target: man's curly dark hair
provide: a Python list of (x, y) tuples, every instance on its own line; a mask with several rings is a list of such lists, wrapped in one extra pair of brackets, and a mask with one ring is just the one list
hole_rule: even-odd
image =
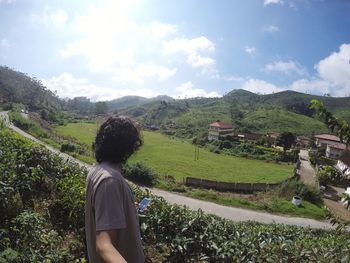
[(106, 161), (114, 163), (123, 163), (135, 152), (142, 146), (143, 142), (138, 126), (130, 118), (123, 116), (111, 116), (101, 125), (97, 133), (95, 140), (93, 144), (93, 148), (95, 155), (96, 161), (99, 163)]

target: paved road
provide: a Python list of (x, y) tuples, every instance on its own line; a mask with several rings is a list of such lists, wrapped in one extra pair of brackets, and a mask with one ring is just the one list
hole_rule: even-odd
[[(319, 228), (328, 229), (332, 228), (331, 224), (311, 219), (283, 216), (257, 211), (246, 209), (224, 206), (209, 202), (199, 200), (187, 197), (177, 194), (157, 189), (151, 189), (152, 193), (163, 198), (171, 204), (175, 204), (184, 205), (193, 210), (197, 210), (200, 209), (207, 213), (214, 214), (220, 217), (236, 221), (255, 221), (263, 223), (273, 223), (299, 226), (304, 227)], [(64, 158), (67, 158), (76, 162), (88, 168), (91, 166), (86, 164), (51, 147), (16, 127), (10, 124), (10, 128), (28, 138), (45, 146), (50, 150), (58, 154)], [(6, 115), (6, 113), (0, 113), (0, 117)]]
[(315, 186), (317, 185), (316, 174), (314, 169), (311, 165), (309, 161), (308, 151), (306, 150), (300, 150), (299, 156), (301, 161), (300, 170), (300, 180), (305, 183), (310, 185)]

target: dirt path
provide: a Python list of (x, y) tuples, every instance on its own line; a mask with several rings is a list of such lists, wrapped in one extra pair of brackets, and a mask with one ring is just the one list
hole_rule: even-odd
[(315, 186), (317, 185), (316, 174), (314, 169), (311, 165), (309, 161), (308, 151), (306, 150), (300, 150), (299, 156), (301, 161), (300, 170), (300, 180), (306, 184), (313, 185), (311, 186)]
[[(157, 189), (151, 189), (152, 193), (163, 198), (167, 201), (172, 204), (184, 205), (193, 210), (197, 210), (200, 209), (207, 213), (214, 214), (220, 217), (236, 221), (254, 221), (264, 223), (273, 223), (315, 228), (329, 229), (333, 228), (332, 225), (326, 222), (319, 221), (312, 219), (293, 217), (284, 216), (246, 209), (225, 206), (216, 204), (187, 197), (177, 194)], [(57, 150), (35, 138), (29, 134), (10, 124), (9, 125), (10, 128), (28, 138), (46, 147), (51, 151), (60, 155), (62, 158), (69, 159), (76, 162), (85, 167), (90, 168), (91, 166)], [(0, 117), (7, 114), (0, 111)]]

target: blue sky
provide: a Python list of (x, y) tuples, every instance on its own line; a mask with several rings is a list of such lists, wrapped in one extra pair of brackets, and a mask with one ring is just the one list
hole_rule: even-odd
[(210, 1), (188, 0), (166, 1), (159, 0), (121, 1), (86, 1), (0, 0), (0, 63), (41, 79), (46, 86), (62, 97), (86, 96), (94, 100), (106, 100), (128, 95), (136, 95), (148, 97), (165, 94), (178, 98), (221, 96), (234, 89), (241, 88), (263, 94), (281, 91), (287, 89), (315, 94), (330, 94), (334, 96), (350, 96), (350, 1), (328, 0), (254, 0)]

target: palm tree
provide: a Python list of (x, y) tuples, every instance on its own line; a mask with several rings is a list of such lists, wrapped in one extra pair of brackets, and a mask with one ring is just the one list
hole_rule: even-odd
[(342, 200), (345, 204), (346, 202), (346, 209), (349, 209), (350, 205), (350, 194), (346, 193), (343, 193), (342, 196)]
[(339, 136), (341, 141), (348, 145), (350, 144), (350, 125), (344, 121), (341, 121), (334, 117), (332, 113), (327, 110), (323, 103), (317, 100), (311, 100), (311, 104), (310, 108), (311, 108), (315, 109), (317, 113), (323, 120), (328, 127), (332, 132), (336, 132), (338, 136)]

